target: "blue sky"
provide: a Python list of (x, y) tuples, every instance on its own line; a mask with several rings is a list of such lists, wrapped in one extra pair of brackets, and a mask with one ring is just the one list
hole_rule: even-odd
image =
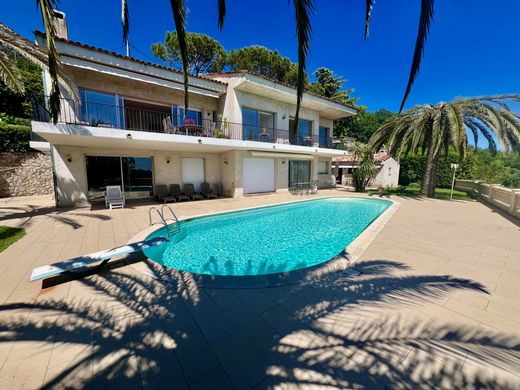
[[(517, 19), (520, 14), (520, 0), (504, 0), (498, 5), (488, 0), (437, 0), (434, 19), (420, 74), (413, 88), (406, 107), (421, 103), (433, 103), (450, 100), (455, 97), (520, 92), (520, 30)], [(359, 102), (373, 111), (382, 108), (398, 110), (407, 79), (415, 40), (420, 2), (411, 0), (376, 1), (369, 40), (363, 41), (364, 0), (318, 0), (313, 21), (313, 37), (308, 69), (309, 73), (321, 66), (327, 66), (348, 80), (346, 87), (356, 89), (354, 95), (361, 98)], [(218, 32), (217, 24), (216, 0), (188, 0), (188, 31), (207, 33), (219, 40), (227, 50), (257, 43), (278, 50), (296, 62), (297, 56), (293, 4), (286, 0), (265, 0), (258, 2), (228, 0), (228, 11), (223, 32)], [(122, 46), (119, 0), (62, 0), (59, 8), (67, 14), (70, 38), (110, 50)], [(150, 45), (163, 39), (165, 31), (175, 29), (168, 0), (151, 1), (129, 0), (131, 29), (130, 40), (144, 55), (135, 51), (131, 54), (144, 59), (151, 58)], [(19, 0), (2, 5), (2, 21), (31, 40), (33, 29), (43, 29), (40, 16), (36, 9), (34, 0)]]

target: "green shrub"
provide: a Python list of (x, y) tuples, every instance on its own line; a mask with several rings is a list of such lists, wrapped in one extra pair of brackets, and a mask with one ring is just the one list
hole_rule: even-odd
[(30, 138), (30, 127), (23, 125), (6, 124), (4, 121), (0, 121), (0, 152), (26, 152), (30, 150), (29, 144)]

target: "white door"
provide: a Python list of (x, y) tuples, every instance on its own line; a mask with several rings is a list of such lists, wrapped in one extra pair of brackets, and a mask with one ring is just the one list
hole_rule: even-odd
[(243, 161), (243, 192), (246, 194), (268, 192), (273, 192), (275, 189), (275, 178), (274, 159), (264, 158), (245, 158)]
[(190, 183), (194, 185), (196, 192), (200, 191), (201, 183), (204, 182), (204, 160), (201, 158), (182, 158), (182, 184)]

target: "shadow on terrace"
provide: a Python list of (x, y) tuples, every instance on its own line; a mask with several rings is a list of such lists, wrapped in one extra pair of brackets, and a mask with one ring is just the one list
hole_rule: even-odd
[[(508, 382), (520, 365), (520, 339), (510, 335), (448, 323), (442, 324), (424, 317), (374, 316), (376, 310), (404, 304), (415, 310), (426, 299), (441, 298), (454, 291), (467, 290), (485, 294), (484, 288), (474, 281), (438, 275), (411, 275), (403, 264), (387, 260), (361, 263), (363, 278), (349, 278), (340, 272), (316, 282), (276, 288), (236, 290), (199, 289), (188, 279), (163, 283), (126, 268), (71, 282), (66, 298), (56, 289), (42, 290), (35, 303), (16, 303), (0, 306), (0, 349), (10, 351), (2, 356), (1, 384), (9, 379), (14, 387), (22, 380), (34, 387), (58, 388), (111, 387), (153, 387), (185, 388), (196, 385), (220, 388), (268, 388), (286, 385), (332, 388), (383, 388), (390, 384), (396, 388), (442, 387), (455, 388), (504, 388), (514, 385)], [(42, 365), (29, 371), (36, 364)]]
[(71, 212), (72, 208), (64, 208), (58, 209), (55, 207), (44, 207), (28, 204), (30, 205), (14, 206), (0, 206), (0, 222), (14, 220), (19, 220), (18, 227), (22, 227), (26, 228), (30, 226), (36, 217), (45, 217), (68, 226), (74, 229), (80, 229), (83, 225), (76, 217), (96, 219), (103, 221), (111, 220), (111, 217), (106, 215), (89, 212)]

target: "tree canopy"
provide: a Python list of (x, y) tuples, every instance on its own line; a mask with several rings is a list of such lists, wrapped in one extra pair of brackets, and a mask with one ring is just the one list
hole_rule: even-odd
[(360, 142), (367, 143), (373, 133), (388, 119), (395, 115), (393, 112), (385, 109), (381, 109), (372, 113), (363, 108), (358, 110), (357, 115), (345, 118), (335, 121), (334, 128), (334, 135), (338, 137), (346, 136), (355, 138)]
[[(218, 41), (207, 35), (196, 33), (186, 33), (186, 40), (188, 52), (188, 69), (191, 74), (198, 75), (202, 73), (215, 72), (221, 71), (224, 67), (226, 63), (226, 51)], [(159, 42), (152, 45), (152, 52), (156, 58), (177, 69), (182, 70), (182, 61), (178, 37), (176, 32), (166, 32), (163, 43)]]
[(325, 67), (321, 67), (312, 73), (316, 77), (316, 81), (310, 84), (307, 89), (308, 91), (337, 101), (343, 104), (354, 105), (359, 98), (350, 97), (350, 93), (354, 92), (354, 89), (341, 90), (346, 81), (342, 76), (337, 75), (331, 70)]
[[(293, 86), (297, 86), (298, 76), (298, 68), (297, 64), (292, 62), (289, 58), (283, 56), (276, 50), (271, 50), (265, 47), (257, 45), (231, 50), (228, 56), (227, 61), (230, 69), (234, 71), (241, 70), (247, 70), (251, 72), (280, 82), (289, 84)], [(305, 74), (306, 85), (309, 77)]]
[(43, 87), (41, 73), (41, 69), (36, 66), (27, 60), (23, 58), (14, 59), (15, 57), (14, 53), (11, 53), (10, 57), (13, 65), (18, 73), (23, 87), (23, 94), (9, 88), (7, 84), (0, 80), (0, 113), (4, 113), (16, 117), (27, 118), (31, 117), (32, 111), (31, 96), (43, 98)]

